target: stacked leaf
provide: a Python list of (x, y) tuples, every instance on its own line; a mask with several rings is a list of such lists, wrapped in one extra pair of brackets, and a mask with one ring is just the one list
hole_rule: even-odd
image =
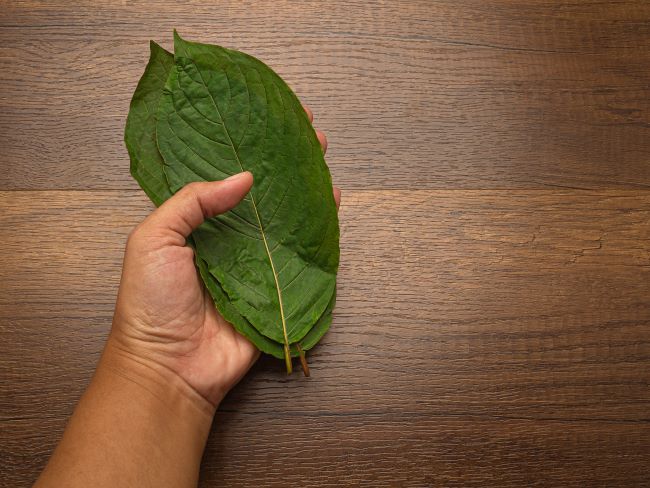
[(300, 357), (307, 373), (304, 352), (314, 346), (328, 329), (335, 300), (336, 275), (339, 261), (339, 228), (330, 175), (314, 130), (298, 99), (284, 81), (264, 63), (249, 55), (217, 46), (184, 41), (174, 32), (174, 55), (152, 42), (149, 62), (133, 96), (125, 130), (125, 141), (131, 160), (131, 173), (155, 205), (159, 205), (189, 182), (220, 180), (243, 171), (252, 171), (255, 181), (252, 190), (235, 209), (206, 221), (190, 236), (200, 274), (221, 315), (262, 351), (286, 361), (287, 371), (291, 372), (291, 357)]

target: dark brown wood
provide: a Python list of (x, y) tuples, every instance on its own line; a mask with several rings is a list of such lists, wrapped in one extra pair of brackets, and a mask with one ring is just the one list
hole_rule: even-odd
[(82, 2), (6, 2), (0, 13), (0, 84), (3, 96), (0, 114), (5, 170), (0, 173), (0, 188), (136, 189), (128, 174), (127, 154), (121, 141), (128, 102), (147, 59), (148, 40), (154, 38), (169, 48), (173, 26), (190, 38), (222, 43), (255, 54), (275, 68), (316, 112), (318, 124), (329, 133), (329, 159), (335, 178), (343, 188), (541, 188), (551, 186), (590, 188), (648, 188), (650, 180), (650, 3), (641, 0), (612, 2), (592, 1), (570, 2), (529, 0), (384, 2), (374, 5), (364, 1), (328, 2), (327, 8), (319, 4), (263, 2), (186, 6), (174, 0), (123, 6), (89, 0)]
[(312, 378), (285, 374), (283, 362), (264, 357), (222, 403), (204, 458), (200, 486), (426, 487), (431, 486), (647, 486), (650, 470), (650, 3), (640, 0), (602, 2), (475, 0), (317, 3), (263, 2), (183, 5), (168, 0), (129, 5), (87, 1), (4, 2), (0, 11), (0, 366), (0, 486), (29, 487), (46, 462), (92, 372), (110, 325), (126, 235), (153, 208), (130, 178), (122, 134), (129, 99), (146, 60), (148, 38), (169, 45), (172, 26), (190, 38), (218, 42), (256, 54), (279, 71), (314, 110), (317, 124), (328, 132), (332, 173), (344, 190), (341, 210), (342, 262), (333, 328), (308, 356)]
[[(333, 328), (309, 358), (313, 378), (287, 377), (281, 361), (264, 359), (223, 404), (205, 459), (204, 478), (244, 487), (259, 484), (270, 474), (293, 485), (338, 486), (369, 480), (378, 485), (516, 484), (523, 480), (579, 486), (600, 480), (609, 486), (639, 483), (647, 473), (650, 360), (650, 193), (642, 190), (585, 192), (557, 191), (418, 190), (414, 191), (352, 191), (345, 194), (341, 211), (343, 251), (338, 301)], [(0, 387), (7, 456), (2, 456), (4, 473), (15, 485), (31, 480), (43, 463), (91, 374), (109, 326), (126, 234), (151, 208), (140, 191), (2, 192), (1, 308), (4, 339), (0, 344), (4, 381)], [(299, 465), (283, 469), (293, 458)]]

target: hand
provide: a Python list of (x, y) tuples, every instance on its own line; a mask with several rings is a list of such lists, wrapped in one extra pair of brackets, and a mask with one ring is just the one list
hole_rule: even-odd
[[(232, 387), (242, 378), (259, 356), (259, 351), (219, 315), (211, 297), (205, 289), (195, 268), (192, 248), (185, 246), (187, 236), (207, 218), (227, 211), (237, 205), (253, 185), (253, 176), (246, 171), (220, 182), (189, 184), (157, 209), (135, 228), (128, 239), (111, 335), (107, 347), (116, 354), (128, 356), (153, 368), (160, 368), (178, 377), (215, 408)], [(326, 136), (320, 131), (316, 132), (324, 151), (327, 147)], [(340, 191), (334, 187), (335, 200), (339, 206)], [(311, 111), (305, 108), (312, 121)]]

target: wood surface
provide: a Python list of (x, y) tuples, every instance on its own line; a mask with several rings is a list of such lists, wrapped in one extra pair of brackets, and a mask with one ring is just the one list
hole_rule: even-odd
[(329, 134), (328, 162), (344, 196), (341, 210), (342, 262), (333, 328), (310, 356), (312, 378), (286, 377), (281, 362), (264, 357), (221, 404), (203, 461), (201, 487), (235, 487), (650, 486), (650, 4), (644, 0), (599, 1), (493, 0), (346, 2), (96, 2), (0, 2), (0, 486), (29, 487), (47, 460), (92, 373), (110, 326), (127, 232), (153, 208), (130, 177), (122, 136), (130, 96), (144, 67), (150, 37), (169, 47), (174, 26), (187, 38), (219, 43), (255, 54), (276, 69), (314, 110), (317, 125)]

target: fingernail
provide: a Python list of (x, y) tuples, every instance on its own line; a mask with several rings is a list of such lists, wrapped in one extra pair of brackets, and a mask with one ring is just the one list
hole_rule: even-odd
[(241, 178), (246, 174), (251, 172), (245, 171), (231, 176), (221, 181), (233, 181)]

